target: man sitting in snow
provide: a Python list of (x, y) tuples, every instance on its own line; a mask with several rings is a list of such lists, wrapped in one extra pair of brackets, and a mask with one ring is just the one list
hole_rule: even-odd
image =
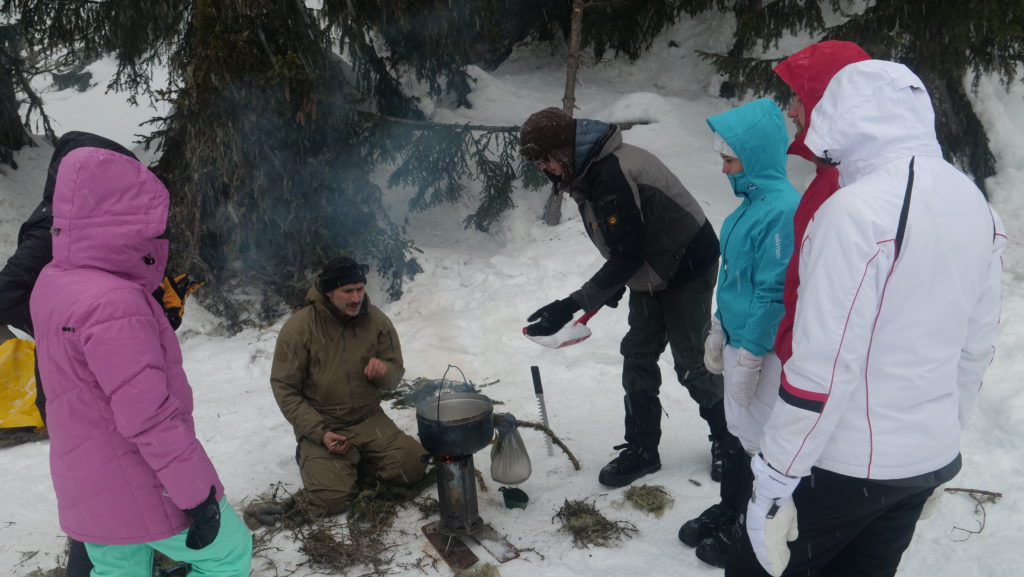
[(710, 425), (712, 445), (712, 479), (720, 475), (721, 459), (716, 453), (728, 434), (724, 415), (722, 376), (709, 374), (703, 363), (703, 344), (710, 327), (711, 300), (718, 275), (719, 240), (696, 200), (664, 164), (651, 153), (623, 142), (619, 127), (588, 119), (575, 120), (559, 108), (548, 108), (531, 115), (521, 128), (521, 155), (534, 163), (577, 203), (588, 235), (607, 262), (578, 290), (537, 310), (529, 317), (528, 336), (552, 335), (570, 322), (577, 310), (593, 311), (604, 305), (615, 306), (627, 286), (629, 290), (629, 330), (620, 344), (624, 360), (622, 382), (625, 393), (625, 444), (614, 447), (622, 452), (600, 471), (599, 481), (608, 487), (622, 487), (660, 468), (661, 413), (659, 356), (670, 344), (677, 377), (700, 407), (700, 414)]
[(419, 458), (426, 452), (417, 441), (400, 430), (380, 407), (380, 391), (396, 388), (405, 372), (398, 335), (390, 320), (367, 299), (365, 288), (367, 267), (348, 257), (338, 257), (328, 262), (307, 294), (308, 305), (298, 311), (285, 324), (278, 335), (271, 373), (271, 386), (282, 413), (293, 426), (298, 443), (297, 460), (309, 503), (330, 513), (338, 513), (346, 510), (358, 492), (357, 480), (360, 475), (371, 475), (388, 484), (412, 486), (423, 478), (425, 467)]

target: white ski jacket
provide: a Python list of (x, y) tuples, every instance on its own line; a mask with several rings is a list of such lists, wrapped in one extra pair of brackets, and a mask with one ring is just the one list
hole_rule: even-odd
[[(992, 356), (1001, 303), (1001, 254), (1007, 240), (1001, 222), (970, 179), (943, 160), (935, 134), (933, 108), (921, 80), (902, 64), (871, 60), (848, 65), (831, 80), (808, 128), (806, 143), (815, 155), (838, 164), (842, 188), (820, 208), (801, 240), (799, 297), (795, 317), (792, 357), (787, 361), (778, 401), (766, 427), (762, 450), (765, 460), (787, 476), (807, 476), (812, 466), (857, 478), (905, 479), (937, 471), (959, 455), (960, 437)], [(906, 199), (905, 229), (900, 229)]]

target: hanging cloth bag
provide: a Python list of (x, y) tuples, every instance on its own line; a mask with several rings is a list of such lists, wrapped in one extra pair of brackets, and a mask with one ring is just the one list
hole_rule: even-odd
[(514, 485), (524, 482), (530, 477), (532, 470), (531, 462), (521, 435), (518, 431), (516, 419), (512, 414), (495, 414), (494, 420), (497, 437), (491, 451), (491, 479), (498, 483), (508, 485)]

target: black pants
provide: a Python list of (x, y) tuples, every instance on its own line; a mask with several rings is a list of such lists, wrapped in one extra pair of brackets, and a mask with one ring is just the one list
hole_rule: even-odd
[(678, 380), (703, 411), (721, 404), (724, 390), (722, 377), (708, 372), (703, 362), (703, 344), (710, 327), (711, 301), (717, 277), (717, 267), (711, 266), (699, 277), (654, 293), (629, 290), (628, 331), (621, 341), (620, 350), (623, 357), (622, 385), (626, 394), (625, 441), (632, 445), (638, 445), (650, 454), (657, 455), (661, 434), (660, 422), (661, 406), (658, 400), (662, 379), (658, 361), (666, 346), (670, 347)]
[[(812, 475), (803, 479), (793, 495), (797, 510), (799, 538), (788, 545), (792, 555), (783, 577), (890, 577), (895, 574), (903, 553), (911, 540), (924, 503), (936, 487), (906, 487), (887, 485), (874, 481), (840, 475), (819, 469), (812, 469)], [(728, 555), (725, 577), (765, 577), (770, 575), (759, 565), (745, 532)]]
[(720, 507), (734, 515), (744, 512), (746, 508), (746, 503), (750, 497), (753, 475), (750, 466), (751, 458), (745, 453), (739, 440), (726, 431), (727, 436), (722, 439), (723, 463), (720, 487)]
[(66, 571), (66, 577), (89, 577), (93, 566), (83, 542), (71, 539), (69, 544), (68, 553), (68, 559)]
[(36, 382), (36, 395), (35, 404), (42, 420), (45, 427), (46, 421), (45, 396), (45, 392), (43, 388), (38, 366), (38, 356), (35, 356), (34, 370)]
[(723, 399), (723, 377), (708, 373), (703, 363), (703, 345), (710, 326), (711, 302), (717, 277), (717, 268), (709, 267), (705, 274), (678, 286), (653, 293), (629, 290), (629, 330), (620, 343), (620, 351), (624, 359), (622, 384), (626, 394), (641, 392), (657, 396), (662, 382), (658, 361), (666, 346), (670, 346), (678, 382), (686, 388), (693, 399), (702, 407), (711, 407)]

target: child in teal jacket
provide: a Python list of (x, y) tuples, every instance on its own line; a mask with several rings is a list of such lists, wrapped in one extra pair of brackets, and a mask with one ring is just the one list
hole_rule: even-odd
[(720, 232), (722, 258), (718, 281), (716, 310), (705, 348), (705, 364), (711, 373), (724, 373), (726, 422), (737, 442), (724, 453), (721, 502), (682, 526), (680, 540), (697, 548), (697, 556), (712, 565), (724, 566), (725, 553), (736, 532), (736, 514), (750, 481), (749, 456), (757, 452), (764, 427), (776, 400), (782, 367), (773, 352), (776, 331), (784, 312), (783, 293), (786, 270), (794, 246), (793, 219), (800, 196), (787, 179), (786, 168), (788, 137), (780, 108), (770, 99), (761, 99), (707, 119), (714, 134), (715, 149), (723, 160), (723, 170), (741, 204), (725, 219)]

